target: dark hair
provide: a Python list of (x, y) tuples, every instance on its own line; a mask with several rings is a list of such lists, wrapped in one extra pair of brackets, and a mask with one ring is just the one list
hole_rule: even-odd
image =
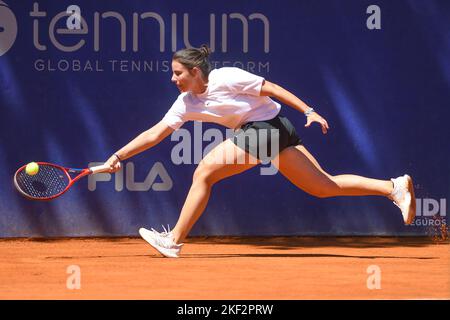
[(198, 67), (202, 72), (204, 77), (207, 78), (211, 70), (211, 65), (208, 58), (211, 53), (210, 49), (207, 45), (203, 45), (198, 48), (191, 48), (183, 49), (178, 51), (174, 54), (172, 59), (180, 63), (190, 70), (194, 68), (194, 67)]

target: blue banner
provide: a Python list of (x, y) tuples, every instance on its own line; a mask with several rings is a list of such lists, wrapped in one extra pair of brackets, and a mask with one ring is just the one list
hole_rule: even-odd
[[(102, 162), (136, 136), (161, 120), (180, 92), (171, 82), (171, 58), (176, 49), (207, 44), (211, 47), (213, 67), (236, 66), (258, 75), (287, 89), (315, 108), (330, 123), (331, 131), (325, 136), (317, 125), (305, 129), (305, 116), (285, 105), (281, 110), (295, 126), (305, 145), (326, 171), (333, 175), (351, 173), (385, 180), (408, 173), (413, 177), (416, 189), (417, 215), (413, 225), (405, 226), (398, 208), (384, 197), (357, 197), (315, 198), (298, 189), (279, 173), (273, 175), (261, 174), (267, 165), (257, 167), (216, 184), (206, 210), (193, 229), (190, 235), (425, 235), (446, 230), (447, 207), (450, 191), (449, 151), (446, 142), (450, 136), (446, 118), (450, 115), (450, 3), (446, 1), (360, 1), (205, 1), (86, 1), (22, 1), (2, 0), (0, 6), (0, 170), (0, 237), (106, 236), (137, 235), (137, 228), (175, 224), (192, 181), (192, 174), (211, 142), (211, 135), (226, 137), (225, 129), (209, 123), (188, 123), (183, 126), (190, 134), (190, 141), (173, 135), (155, 147), (126, 161), (121, 173), (96, 175), (80, 181), (63, 196), (51, 202), (35, 202), (24, 199), (14, 188), (12, 178), (18, 167), (32, 161), (47, 161), (70, 167), (84, 167)], [(173, 154), (181, 144), (191, 145), (193, 150), (183, 163), (174, 162)]]

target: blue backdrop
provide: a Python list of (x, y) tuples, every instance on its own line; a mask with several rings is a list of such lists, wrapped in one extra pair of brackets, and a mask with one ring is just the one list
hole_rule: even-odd
[[(450, 181), (447, 120), (450, 97), (450, 1), (331, 1), (136, 1), (20, 1), (4, 0), (0, 8), (0, 237), (137, 235), (138, 228), (175, 223), (189, 188), (196, 163), (176, 165), (171, 154), (179, 142), (168, 139), (156, 147), (129, 160), (123, 173), (97, 176), (100, 181), (85, 179), (59, 199), (47, 203), (27, 201), (13, 188), (12, 177), (17, 167), (32, 161), (47, 161), (81, 168), (93, 162), (101, 162), (137, 135), (159, 121), (176, 98), (179, 91), (171, 83), (170, 61), (174, 50), (208, 43), (214, 50), (212, 57), (215, 67), (237, 66), (263, 76), (295, 93), (328, 120), (332, 130), (324, 136), (318, 126), (304, 129), (305, 117), (287, 106), (282, 110), (297, 128), (306, 146), (330, 174), (352, 173), (370, 177), (386, 179), (408, 173), (414, 178), (418, 200), (418, 216), (413, 226), (404, 226), (399, 210), (387, 199), (378, 197), (346, 197), (323, 199), (314, 198), (293, 186), (280, 174), (263, 176), (259, 167), (215, 185), (207, 210), (191, 232), (195, 235), (423, 235), (445, 223)], [(66, 22), (77, 23), (63, 12), (72, 4), (78, 5), (83, 19), (79, 29), (68, 31)], [(219, 127), (189, 123), (182, 127), (193, 133)], [(205, 136), (193, 135), (191, 144), (210, 145)]]

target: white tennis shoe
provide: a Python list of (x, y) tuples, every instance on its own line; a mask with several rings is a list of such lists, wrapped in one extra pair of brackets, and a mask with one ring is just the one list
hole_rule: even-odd
[(389, 198), (392, 200), (395, 205), (399, 207), (402, 213), (403, 219), (405, 224), (411, 224), (415, 218), (416, 212), (416, 202), (414, 192), (414, 188), (412, 180), (410, 176), (405, 174), (406, 175), (396, 178), (392, 178), (391, 180), (394, 186), (393, 190)]
[(144, 228), (140, 228), (139, 231), (140, 236), (153, 247), (164, 256), (172, 258), (178, 258), (183, 244), (176, 244), (174, 240), (172, 232), (170, 231), (170, 227), (167, 231), (163, 226), (164, 231), (160, 233), (152, 228), (152, 231)]

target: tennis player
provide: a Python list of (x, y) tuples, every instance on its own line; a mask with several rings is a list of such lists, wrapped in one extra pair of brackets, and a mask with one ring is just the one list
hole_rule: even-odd
[(166, 257), (179, 257), (185, 238), (206, 207), (213, 185), (221, 180), (248, 170), (265, 160), (269, 159), (288, 180), (307, 193), (320, 198), (343, 196), (362, 196), (375, 195), (387, 197), (400, 208), (405, 224), (410, 224), (415, 216), (415, 200), (412, 178), (406, 175), (388, 180), (378, 180), (350, 174), (332, 175), (324, 171), (316, 160), (306, 149), (290, 121), (280, 114), (281, 105), (272, 98), (299, 111), (306, 117), (305, 127), (310, 127), (314, 123), (318, 123), (324, 135), (329, 129), (328, 122), (313, 109), (296, 96), (280, 86), (239, 68), (227, 67), (212, 70), (209, 60), (210, 50), (206, 45), (199, 48), (182, 49), (174, 54), (172, 62), (172, 81), (178, 88), (181, 93), (161, 121), (148, 130), (142, 133), (106, 160), (111, 172), (116, 172), (121, 166), (120, 162), (156, 145), (188, 121), (193, 120), (216, 123), (235, 130), (235, 135), (219, 144), (204, 157), (194, 172), (193, 181), (176, 225), (172, 231), (164, 228), (163, 232), (141, 228), (139, 232), (143, 239)]

